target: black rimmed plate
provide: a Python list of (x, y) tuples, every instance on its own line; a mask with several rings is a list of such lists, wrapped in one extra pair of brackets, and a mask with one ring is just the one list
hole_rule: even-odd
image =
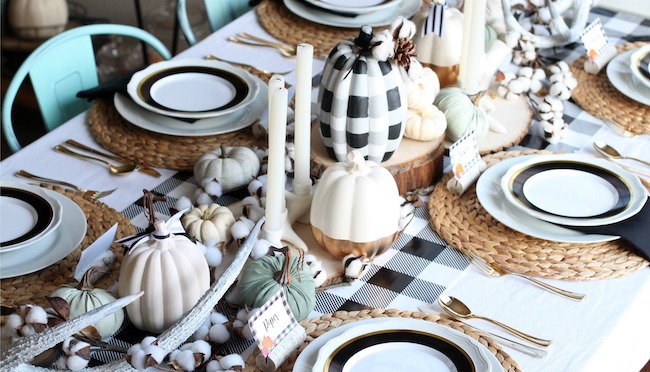
[(52, 205), (41, 196), (24, 189), (2, 186), (0, 189), (0, 211), (2, 218), (2, 227), (0, 230), (0, 251), (6, 251), (30, 240), (36, 237), (47, 229), (53, 221), (54, 217), (54, 211)]
[[(371, 371), (420, 370), (423, 369), (441, 371), (502, 371), (502, 367), (488, 349), (466, 335), (442, 325), (418, 319), (395, 318), (379, 321), (375, 319), (358, 321), (346, 331), (328, 340), (320, 349), (312, 371), (339, 371), (348, 370)], [(306, 348), (304, 352), (309, 352)]]
[(127, 90), (132, 99), (140, 106), (153, 112), (168, 116), (187, 119), (196, 119), (212, 117), (228, 114), (245, 107), (255, 99), (259, 91), (259, 85), (248, 72), (218, 61), (188, 59), (183, 60), (164, 61), (153, 64), (133, 75), (127, 86)]
[(353, 14), (361, 14), (378, 11), (394, 11), (397, 6), (399, 5), (402, 0), (325, 0), (304, 0), (304, 1), (324, 10), (327, 10), (335, 12), (343, 12)]
[(647, 191), (636, 176), (605, 160), (579, 154), (568, 155), (542, 155), (531, 157), (531, 160), (514, 165), (505, 174), (501, 180), (501, 187), (506, 200), (511, 205), (536, 218), (553, 223), (571, 226), (594, 226), (615, 223), (633, 216), (642, 208), (647, 198)]

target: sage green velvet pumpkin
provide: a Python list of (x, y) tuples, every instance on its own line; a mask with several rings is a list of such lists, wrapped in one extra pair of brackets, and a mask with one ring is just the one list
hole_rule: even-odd
[(260, 307), (283, 287), (290, 308), (298, 321), (306, 319), (315, 306), (315, 286), (310, 268), (307, 264), (299, 265), (298, 257), (291, 257), (290, 267), (291, 283), (282, 285), (275, 278), (277, 273), (282, 271), (285, 260), (285, 256), (265, 256), (248, 264), (242, 271), (238, 284), (238, 288), (242, 304), (253, 308)]

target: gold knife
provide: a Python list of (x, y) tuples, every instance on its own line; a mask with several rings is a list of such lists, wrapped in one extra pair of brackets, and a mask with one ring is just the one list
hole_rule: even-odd
[[(127, 159), (116, 155), (103, 152), (87, 146), (76, 141), (71, 139), (64, 142), (69, 145), (88, 152), (113, 160), (124, 163), (127, 162), (133, 162)], [(156, 177), (160, 177), (162, 175), (157, 171), (150, 167), (145, 165), (139, 164), (139, 171), (152, 176)]]

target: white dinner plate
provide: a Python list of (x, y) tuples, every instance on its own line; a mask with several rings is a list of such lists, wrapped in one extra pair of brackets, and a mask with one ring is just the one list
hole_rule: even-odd
[(60, 225), (62, 212), (61, 205), (57, 200), (44, 193), (41, 188), (23, 183), (11, 181), (1, 181), (0, 186), (0, 212), (2, 224), (0, 230), (1, 241), (0, 246), (0, 253), (4, 253), (29, 246), (30, 252), (43, 251), (53, 240), (53, 233)]
[(621, 221), (633, 216), (641, 210), (647, 199), (647, 191), (638, 178), (607, 160), (582, 154), (550, 154), (534, 156), (524, 162), (513, 165), (504, 175), (501, 180), (501, 189), (507, 202), (523, 212), (539, 219), (558, 224), (573, 226), (594, 226), (610, 224)]
[(192, 123), (146, 110), (138, 105), (126, 95), (116, 93), (114, 97), (114, 104), (119, 114), (132, 124), (146, 130), (166, 135), (191, 137), (196, 136), (204, 136), (222, 134), (240, 130), (249, 126), (259, 119), (267, 107), (267, 88), (260, 78), (253, 77), (259, 87), (259, 92), (253, 102), (245, 107), (225, 115), (200, 119)]
[(44, 192), (55, 199), (61, 204), (62, 212), (62, 220), (60, 226), (55, 232), (56, 238), (51, 245), (49, 249), (37, 257), (33, 257), (26, 255), (20, 250), (3, 253), (0, 258), (0, 279), (4, 279), (27, 274), (40, 270), (54, 264), (64, 258), (74, 250), (83, 240), (86, 233), (87, 223), (86, 218), (82, 210), (74, 201), (59, 193), (51, 190), (43, 189)]
[(393, 12), (402, 0), (304, 0), (304, 1), (322, 9), (337, 12), (341, 12), (353, 14), (362, 14), (370, 12), (385, 11)]
[(555, 224), (538, 219), (510, 205), (504, 198), (500, 183), (504, 175), (512, 166), (531, 159), (534, 155), (528, 155), (506, 159), (486, 169), (479, 178), (476, 185), (476, 192), (479, 202), (488, 213), (497, 220), (512, 229), (536, 238), (552, 241), (568, 243), (593, 243), (610, 241), (619, 239), (619, 236), (595, 234), (588, 234), (559, 226)]
[(635, 50), (630, 56), (630, 60), (631, 70), (636, 83), (640, 83), (650, 90), (650, 44), (649, 44)]
[[(421, 370), (425, 365), (428, 370), (443, 371), (479, 371), (484, 372), (503, 371), (501, 365), (488, 349), (466, 335), (449, 327), (419, 319), (399, 318), (363, 320), (352, 323), (350, 327), (320, 343), (318, 350), (309, 351), (307, 347), (301, 354), (306, 353), (318, 354), (310, 371), (376, 371)], [(293, 370), (305, 370), (298, 366), (307, 361), (297, 359)], [(306, 358), (313, 359), (308, 354)]]
[(358, 28), (364, 25), (368, 25), (373, 27), (389, 25), (397, 16), (401, 15), (407, 18), (411, 17), (421, 8), (422, 0), (402, 0), (397, 9), (386, 12), (382, 10), (375, 12), (364, 13), (354, 17), (350, 17), (339, 15), (322, 10), (316, 9), (297, 0), (283, 0), (286, 7), (293, 13), (300, 17), (315, 23), (336, 27), (349, 28)]
[(639, 82), (637, 82), (632, 73), (630, 60), (631, 54), (635, 52), (635, 50), (631, 50), (626, 52), (619, 54), (608, 63), (606, 71), (608, 79), (617, 90), (629, 98), (646, 105), (650, 105), (650, 88)]
[(163, 115), (187, 119), (195, 119), (212, 117), (229, 114), (245, 107), (255, 99), (259, 92), (259, 86), (249, 72), (219, 61), (196, 59), (182, 59), (178, 60), (163, 61), (152, 64), (132, 76), (127, 86), (128, 93), (136, 103), (146, 109)]

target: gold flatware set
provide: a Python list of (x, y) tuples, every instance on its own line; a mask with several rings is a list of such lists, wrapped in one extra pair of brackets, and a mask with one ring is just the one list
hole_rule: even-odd
[(90, 190), (82, 188), (74, 184), (64, 181), (45, 177), (33, 174), (28, 172), (24, 170), (19, 170), (16, 174), (16, 176), (40, 182), (59, 185), (73, 189), (82, 193), (87, 194), (93, 199), (99, 199), (108, 195), (112, 194), (116, 189), (114, 189), (103, 191)]

